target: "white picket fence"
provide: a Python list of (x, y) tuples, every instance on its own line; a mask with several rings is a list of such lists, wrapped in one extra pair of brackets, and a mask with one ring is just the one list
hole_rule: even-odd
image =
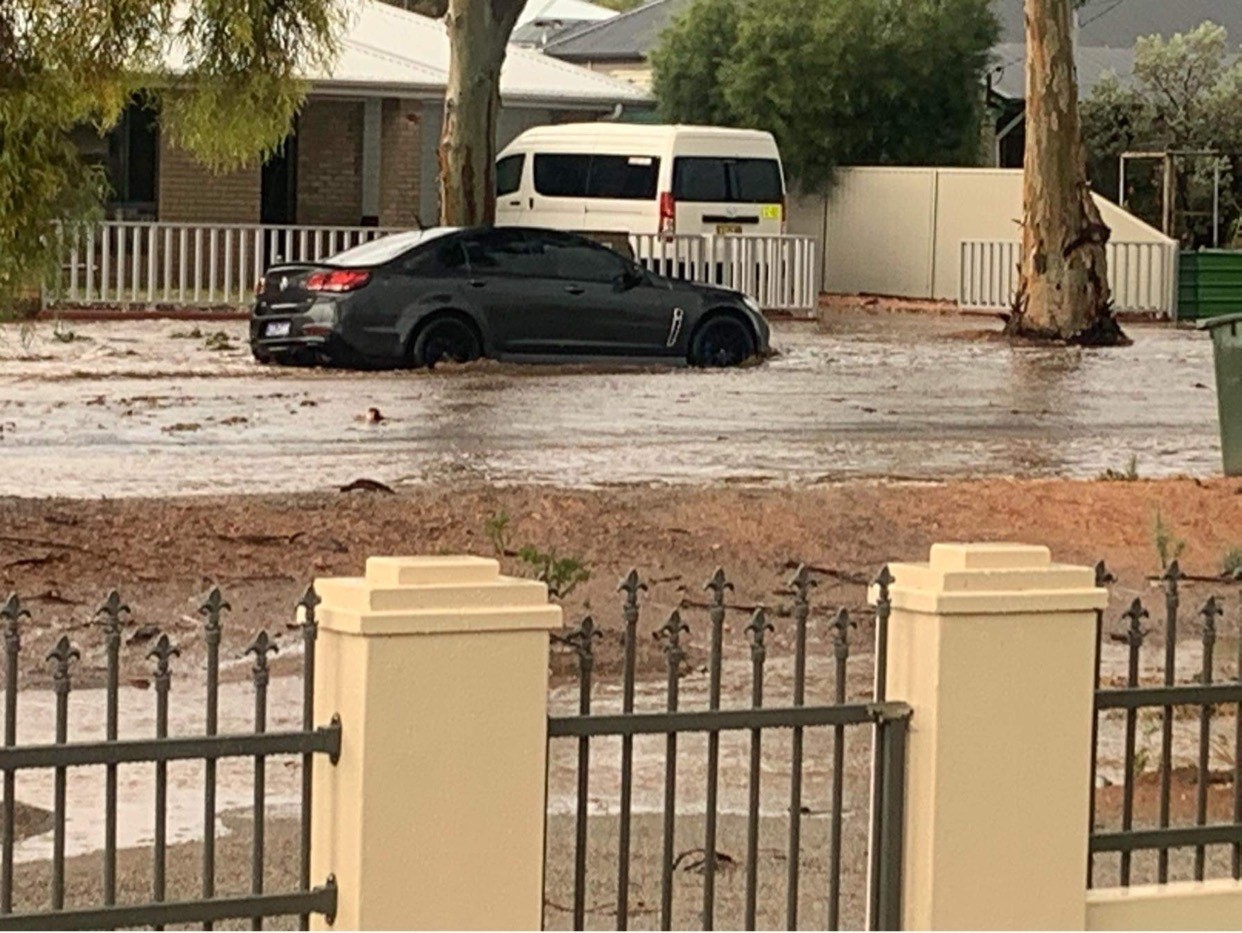
[(673, 236), (644, 234), (630, 236), (635, 260), (657, 273), (737, 290), (754, 298), (763, 309), (807, 313), (817, 308), (819, 294), (818, 245), (814, 237), (785, 235), (677, 235)]
[[(1118, 311), (1176, 316), (1178, 248), (1175, 243), (1145, 242), (1112, 242), (1107, 245), (1108, 275), (1115, 307)], [(1012, 306), (1018, 287), (1022, 244), (1018, 241), (964, 240), (961, 244), (961, 273), (959, 302), (963, 307), (984, 308), (1008, 308)]]
[[(280, 262), (315, 262), (356, 245), (396, 232), (397, 228), (166, 223), (109, 221), (57, 229), (62, 258), (59, 279), (45, 290), (45, 304), (57, 306), (139, 308), (244, 307), (252, 300), (254, 287), (266, 268)], [(817, 246), (813, 238), (788, 236), (639, 236), (630, 237), (635, 259), (655, 271), (741, 291), (755, 298), (765, 309), (809, 312), (816, 307), (818, 296)]]

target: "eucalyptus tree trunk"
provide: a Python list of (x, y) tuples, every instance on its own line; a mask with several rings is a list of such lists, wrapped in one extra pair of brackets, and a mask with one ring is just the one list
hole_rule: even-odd
[(1106, 247), (1110, 234), (1091, 195), (1086, 176), (1084, 147), (1081, 138), (1070, 0), (1025, 0), (1027, 43), (1026, 68), (1026, 134), (1023, 242), (1020, 286), (1006, 329), (1010, 335), (1105, 346), (1126, 341), (1113, 315), (1107, 275)]
[(495, 140), (500, 101), (500, 74), (511, 35), (525, 0), (449, 0), (445, 19), (451, 47), (443, 129), (439, 151), (441, 210), (441, 223), (453, 226), (468, 226), (492, 223), (495, 216)]

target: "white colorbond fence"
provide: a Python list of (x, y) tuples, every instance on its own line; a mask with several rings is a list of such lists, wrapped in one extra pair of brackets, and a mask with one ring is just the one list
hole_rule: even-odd
[(813, 237), (784, 235), (641, 235), (630, 236), (635, 259), (649, 269), (660, 274), (738, 290), (754, 298), (765, 311), (811, 312), (817, 307), (819, 294), (818, 243)]
[(373, 227), (346, 227), (160, 223), (109, 221), (57, 229), (62, 254), (59, 281), (45, 290), (45, 303), (53, 305), (149, 308), (170, 307), (241, 307), (253, 300), (254, 288), (266, 268), (281, 262), (313, 262), (397, 230)]
[[(1108, 275), (1115, 308), (1119, 312), (1158, 314), (1176, 318), (1178, 249), (1175, 243), (1143, 242), (1112, 242), (1107, 245)], [(1017, 291), (1022, 244), (1017, 241), (964, 240), (961, 244), (960, 304), (966, 307), (985, 308), (1011, 308)]]
[[(112, 221), (57, 229), (62, 258), (59, 279), (44, 291), (46, 305), (134, 308), (244, 307), (252, 300), (254, 286), (268, 267), (281, 262), (313, 262), (399, 230), (392, 228), (159, 223)], [(675, 236), (637, 235), (630, 238), (635, 259), (656, 272), (743, 291), (769, 310), (812, 311), (818, 302), (818, 248), (814, 238), (790, 236)]]

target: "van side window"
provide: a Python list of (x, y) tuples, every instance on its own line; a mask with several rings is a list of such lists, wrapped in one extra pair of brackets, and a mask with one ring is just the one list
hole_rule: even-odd
[(496, 164), (496, 192), (498, 196), (509, 195), (519, 190), (526, 156), (520, 154), (504, 157)]
[(659, 158), (642, 156), (597, 155), (592, 156), (589, 173), (587, 196), (593, 198), (640, 200), (655, 200), (657, 193), (659, 170)]
[(557, 197), (586, 197), (591, 157), (587, 154), (535, 154), (534, 159), (534, 180), (536, 192), (541, 195)]
[(784, 195), (779, 162), (771, 159), (747, 158), (679, 157), (674, 162), (673, 194), (676, 200), (690, 202), (757, 203), (778, 203)]

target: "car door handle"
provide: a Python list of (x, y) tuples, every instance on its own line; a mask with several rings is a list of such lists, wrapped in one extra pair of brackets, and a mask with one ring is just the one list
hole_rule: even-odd
[(485, 280), (474, 279), (469, 281), (469, 285), (474, 288), (483, 288), (486, 284)]
[(509, 206), (520, 207), (522, 202), (519, 200), (515, 200), (508, 202)]
[(585, 289), (583, 287), (574, 285), (564, 287), (566, 292), (572, 295), (581, 295), (585, 293)]

